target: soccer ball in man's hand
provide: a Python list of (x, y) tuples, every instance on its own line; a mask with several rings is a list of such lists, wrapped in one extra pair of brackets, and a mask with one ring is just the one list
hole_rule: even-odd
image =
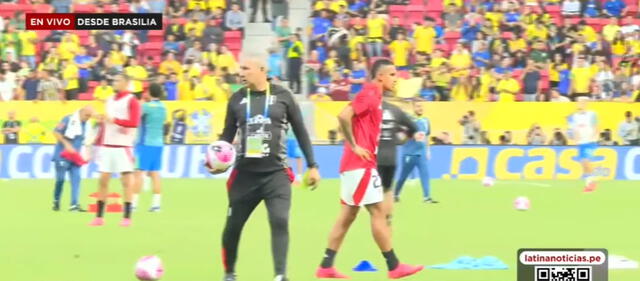
[(135, 274), (138, 280), (145, 281), (154, 281), (160, 279), (164, 273), (164, 269), (161, 261), (159, 257), (155, 256), (145, 256), (138, 260), (137, 264), (136, 262)]
[(217, 141), (208, 145), (207, 150), (205, 156), (205, 163), (208, 169), (215, 171), (225, 171), (234, 164), (236, 156), (236, 152), (234, 146), (224, 141)]

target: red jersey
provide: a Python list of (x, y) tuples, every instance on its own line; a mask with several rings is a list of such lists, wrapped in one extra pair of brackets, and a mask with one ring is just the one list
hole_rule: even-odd
[(382, 116), (382, 89), (373, 84), (365, 84), (362, 89), (351, 103), (355, 114), (352, 119), (353, 136), (356, 144), (372, 153), (373, 157), (369, 160), (362, 159), (354, 153), (348, 142), (345, 142), (343, 156), (341, 161), (340, 172), (362, 169), (377, 168), (377, 152), (381, 130)]
[[(134, 98), (129, 99), (128, 105), (129, 119), (122, 119), (114, 118), (113, 122), (117, 125), (127, 128), (136, 128), (139, 126), (141, 118), (141, 107), (140, 103), (137, 98), (133, 97)], [(95, 145), (102, 146), (117, 147), (121, 147), (123, 146), (109, 145), (104, 145), (105, 124), (102, 124), (99, 129), (98, 134), (96, 138)], [(116, 101), (128, 96), (130, 94), (127, 92), (119, 92), (115, 94), (114, 99)]]

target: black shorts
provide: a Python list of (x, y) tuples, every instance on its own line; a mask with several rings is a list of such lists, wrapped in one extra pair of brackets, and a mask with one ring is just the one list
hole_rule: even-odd
[(392, 190), (393, 181), (396, 169), (396, 165), (378, 165), (377, 169), (379, 175), (381, 179), (384, 192), (386, 192)]
[(264, 199), (279, 197), (285, 199), (291, 199), (291, 184), (296, 177), (289, 168), (284, 169), (272, 172), (255, 172), (244, 170), (240, 170), (234, 169), (229, 177), (227, 181), (227, 186), (229, 201), (229, 205), (242, 202), (260, 201)]

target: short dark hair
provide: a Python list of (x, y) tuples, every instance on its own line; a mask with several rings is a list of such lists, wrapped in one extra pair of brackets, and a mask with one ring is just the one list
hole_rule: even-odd
[(625, 117), (632, 117), (632, 112), (630, 111), (626, 111), (625, 113)]
[(371, 68), (371, 79), (375, 79), (375, 78), (382, 67), (387, 66), (393, 66), (393, 64), (389, 59), (383, 58), (385, 59), (379, 59), (373, 63), (372, 67)]
[(163, 89), (161, 85), (157, 83), (151, 83), (149, 87), (149, 94), (152, 98), (156, 98), (158, 99), (162, 97), (163, 93)]

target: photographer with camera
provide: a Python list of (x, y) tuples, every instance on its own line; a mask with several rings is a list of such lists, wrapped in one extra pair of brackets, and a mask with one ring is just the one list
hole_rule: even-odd
[(600, 134), (600, 139), (598, 140), (598, 144), (604, 146), (613, 146), (618, 145), (618, 142), (612, 140), (612, 136), (611, 131), (610, 129), (604, 129)]
[(551, 140), (549, 141), (549, 145), (558, 146), (564, 146), (568, 144), (568, 143), (567, 139), (565, 135), (559, 128), (555, 128)]
[(480, 144), (480, 132), (481, 130), (479, 122), (476, 120), (474, 111), (468, 111), (468, 113), (463, 116), (459, 121), (459, 125), (463, 126), (463, 144)]
[(638, 116), (634, 119), (630, 110), (625, 113), (625, 120), (619, 125), (618, 134), (622, 140), (624, 145), (631, 145), (635, 146), (640, 145), (640, 116)]

